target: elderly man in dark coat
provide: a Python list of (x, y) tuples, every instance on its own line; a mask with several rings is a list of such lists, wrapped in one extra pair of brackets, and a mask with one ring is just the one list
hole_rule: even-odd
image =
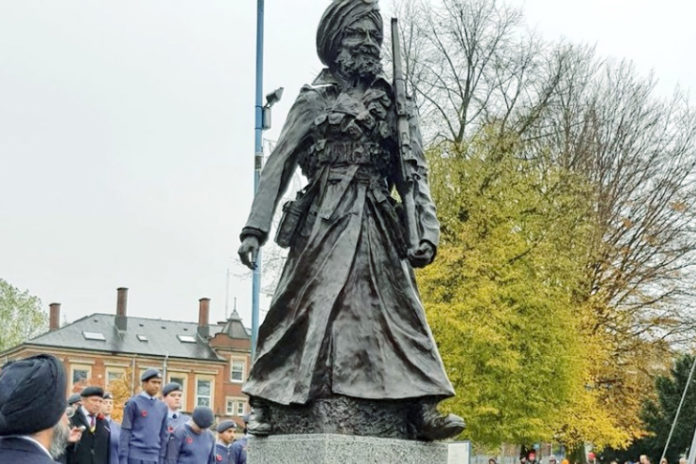
[(60, 457), (69, 441), (80, 440), (80, 430), (69, 428), (66, 412), (66, 379), (63, 366), (59, 360), (49, 355), (41, 355), (4, 365), (0, 373), (0, 463), (43, 464), (55, 464), (54, 460)]
[(81, 391), (81, 406), (71, 418), (71, 425), (75, 427), (85, 427), (80, 441), (74, 444), (69, 445), (66, 452), (67, 456), (67, 464), (110, 464), (110, 425), (102, 413), (104, 392), (102, 388), (95, 386), (88, 386)]
[[(394, 96), (391, 84), (382, 75), (380, 48), (383, 38), (383, 25), (377, 0), (334, 0), (324, 13), (317, 33), (317, 51), (326, 67), (312, 84), (304, 87), (291, 110), (277, 144), (264, 168), (248, 221), (241, 234), (240, 259), (251, 268), (259, 248), (268, 238), (274, 212), (298, 167), (310, 182), (297, 201), (285, 206), (276, 241), (291, 248), (267, 316), (259, 332), (256, 358), (244, 390), (252, 399), (254, 410), (249, 426), (251, 434), (268, 434), (271, 430), (263, 403), (270, 402), (282, 405), (306, 405), (319, 398), (342, 396), (359, 400), (400, 401), (416, 405), (419, 438), (440, 439), (460, 433), (464, 423), (456, 416), (441, 416), (435, 408), (438, 402), (454, 394), (433, 338), (418, 294), (413, 268), (429, 265), (435, 256), (439, 238), (439, 224), (427, 181), (427, 168), (416, 118), (411, 116), (412, 159), (402, 160), (398, 147)], [(407, 162), (415, 183), (413, 190), (419, 239), (414, 249), (407, 246), (398, 207), (390, 192), (399, 183), (401, 162)]]

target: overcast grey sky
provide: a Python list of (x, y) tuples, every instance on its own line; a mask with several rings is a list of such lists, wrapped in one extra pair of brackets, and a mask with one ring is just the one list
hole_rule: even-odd
[[(63, 303), (63, 313), (70, 321), (91, 313), (115, 311), (116, 286), (129, 286), (129, 315), (196, 321), (198, 297), (212, 297), (211, 319), (224, 318), (226, 268), (234, 273), (229, 295), (239, 297), (239, 312), (250, 325), (250, 281), (235, 258), (239, 232), (248, 214), (252, 188), (254, 70), (256, 2), (252, 0), (125, 0), (106, 2), (82, 0), (0, 0), (0, 277), (40, 297), (45, 307), (54, 300)], [(564, 38), (597, 45), (599, 54), (633, 59), (643, 74), (653, 69), (660, 81), (659, 92), (668, 97), (678, 83), (693, 92), (696, 87), (696, 64), (694, 60), (696, 1), (682, 0), (510, 0), (525, 9), (528, 23), (548, 39)], [(310, 82), (321, 68), (314, 49), (314, 33), (326, 0), (266, 0), (266, 93), (281, 85), (287, 89), (282, 102), (274, 108), (274, 127), (265, 137), (274, 139), (302, 83)]]

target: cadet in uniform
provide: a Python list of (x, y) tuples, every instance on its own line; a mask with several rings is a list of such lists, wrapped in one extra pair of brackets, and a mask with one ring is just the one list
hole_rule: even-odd
[(71, 418), (71, 426), (84, 428), (80, 441), (69, 446), (66, 451), (66, 464), (109, 464), (109, 443), (110, 431), (106, 420), (102, 413), (102, 409), (104, 392), (102, 388), (94, 386), (87, 386), (81, 393), (81, 406)]
[(160, 372), (154, 369), (149, 369), (141, 375), (142, 388), (143, 392), (130, 398), (125, 407), (121, 429), (121, 434), (119, 444), (119, 464), (158, 464), (166, 449), (167, 421), (167, 406), (155, 397), (161, 388), (162, 378)]
[(168, 409), (167, 428), (168, 432), (165, 443), (167, 443), (169, 436), (178, 426), (187, 422), (191, 417), (181, 412), (182, 392), (182, 386), (175, 381), (164, 386), (162, 390), (163, 398), (164, 403), (167, 405)]
[(228, 464), (237, 464), (232, 458), (232, 444), (235, 438), (236, 422), (229, 420), (223, 421), (217, 426), (217, 436), (218, 438), (215, 447), (215, 459), (217, 463)]
[(110, 432), (110, 442), (109, 446), (110, 454), (110, 464), (119, 464), (118, 450), (121, 428), (120, 424), (114, 421), (111, 416), (113, 409), (113, 395), (108, 392), (104, 392), (104, 400), (102, 412), (106, 418)]
[(179, 425), (171, 435), (167, 446), (167, 450), (165, 464), (204, 464), (215, 462), (215, 440), (212, 433), (207, 429), (214, 423), (214, 415), (212, 409), (201, 406), (194, 409), (191, 420), (184, 424)]
[(5, 364), (0, 372), (0, 462), (22, 464), (55, 464), (54, 460), (59, 458), (68, 442), (80, 440), (80, 433), (78, 429), (70, 430), (66, 413), (67, 402), (65, 398), (66, 378), (62, 362), (50, 355), (41, 355)]
[(238, 439), (234, 442), (231, 448), (232, 460), (231, 462), (235, 464), (246, 464), (247, 460), (247, 435), (248, 431), (247, 427), (249, 420), (249, 415), (243, 416), (244, 424), (243, 435)]

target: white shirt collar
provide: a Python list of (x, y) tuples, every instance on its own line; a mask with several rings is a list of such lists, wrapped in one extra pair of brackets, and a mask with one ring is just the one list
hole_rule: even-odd
[[(80, 410), (83, 414), (85, 418), (89, 422), (90, 413), (89, 413), (83, 405), (82, 407), (81, 405)], [(96, 419), (96, 415), (94, 415), (95, 417)]]
[(150, 396), (147, 392), (143, 391), (139, 394), (142, 396), (143, 396), (148, 399), (153, 400), (157, 398), (153, 396)]

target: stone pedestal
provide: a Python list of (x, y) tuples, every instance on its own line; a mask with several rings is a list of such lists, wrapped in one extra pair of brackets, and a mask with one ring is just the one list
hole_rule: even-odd
[(307, 435), (276, 435), (265, 438), (250, 437), (248, 443), (248, 464), (393, 464), (448, 464), (448, 445), (441, 443), (430, 443), (408, 440), (329, 434), (309, 434)]

